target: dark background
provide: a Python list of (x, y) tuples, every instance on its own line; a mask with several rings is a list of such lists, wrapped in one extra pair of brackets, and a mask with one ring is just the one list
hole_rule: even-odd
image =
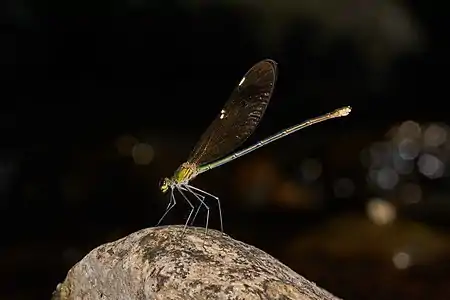
[[(448, 166), (450, 146), (446, 103), (448, 99), (446, 34), (449, 23), (445, 8), (427, 1), (331, 1), (326, 5), (310, 1), (217, 1), (210, 5), (208, 1), (7, 1), (0, 5), (1, 112), (0, 201), (2, 239), (0, 252), (1, 299), (49, 299), (58, 282), (62, 282), (69, 268), (95, 247), (157, 223), (169, 200), (157, 190), (159, 178), (170, 175), (181, 164), (247, 70), (260, 59), (271, 58), (279, 63), (279, 75), (275, 93), (260, 126), (245, 145), (249, 145), (281, 129), (348, 104), (354, 108), (350, 116), (310, 127), (238, 160), (197, 177), (193, 184), (221, 197), (226, 233), (263, 249), (309, 279), (343, 299), (447, 299), (450, 292), (450, 214)], [(181, 202), (165, 219), (163, 224), (183, 224), (188, 213), (187, 206)], [(217, 205), (212, 201), (211, 227), (218, 229)], [(205, 214), (199, 215), (196, 225), (203, 226)]]

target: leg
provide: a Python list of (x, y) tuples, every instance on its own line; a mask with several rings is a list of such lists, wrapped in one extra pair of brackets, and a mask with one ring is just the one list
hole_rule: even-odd
[(205, 197), (194, 192), (192, 190), (188, 185), (183, 186), (196, 197), (201, 203), (197, 209), (197, 210), (194, 216), (193, 220), (195, 220), (196, 216), (198, 213), (202, 205), (203, 205), (206, 207), (207, 211), (206, 221), (205, 230), (205, 234), (206, 234), (208, 230), (209, 220), (210, 211), (209, 207), (204, 201)]
[(173, 189), (172, 187), (170, 194), (170, 199), (167, 207), (165, 212), (156, 225), (156, 226), (160, 226), (159, 225), (164, 218), (171, 209), (176, 205), (176, 201), (173, 193)]
[(185, 186), (180, 186), (180, 189), (184, 190), (182, 191), (187, 191), (191, 193), (201, 202), (199, 206), (197, 208), (196, 212), (193, 217), (190, 224), (192, 226), (201, 207), (203, 204), (209, 211), (209, 208), (204, 201), (205, 197), (205, 196), (199, 194), (193, 191)]
[(195, 208), (191, 202), (188, 198), (183, 192), (183, 188), (181, 187), (177, 187), (177, 189), (184, 198), (189, 205), (191, 206), (191, 210), (185, 224), (183, 231), (183, 234), (185, 231), (187, 226), (193, 212)]
[(223, 227), (222, 214), (221, 210), (220, 199), (218, 197), (211, 194), (207, 192), (195, 187), (190, 185), (186, 185), (186, 187), (196, 191), (212, 197), (217, 200), (218, 204), (219, 213), (220, 223), (222, 234), (223, 232)]
[(193, 217), (191, 222), (191, 226), (192, 226), (200, 209), (202, 205), (205, 205), (205, 208), (206, 206), (209, 211), (209, 206), (208, 208), (204, 202), (205, 196), (200, 195), (191, 191), (191, 193), (193, 193), (199, 200), (201, 202), (196, 211)]

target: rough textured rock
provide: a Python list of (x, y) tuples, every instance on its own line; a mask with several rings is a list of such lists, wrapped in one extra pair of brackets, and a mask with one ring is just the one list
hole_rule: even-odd
[(52, 298), (61, 300), (72, 299), (111, 299), (156, 300), (239, 299), (259, 300), (266, 299), (300, 299), (304, 300), (317, 299), (338, 299), (293, 271), (271, 256), (254, 247), (238, 241), (215, 230), (209, 230), (206, 236), (203, 228), (188, 228), (182, 236), (183, 226), (168, 226), (141, 230), (116, 241), (99, 246), (87, 255), (70, 270), (64, 282), (58, 286)]

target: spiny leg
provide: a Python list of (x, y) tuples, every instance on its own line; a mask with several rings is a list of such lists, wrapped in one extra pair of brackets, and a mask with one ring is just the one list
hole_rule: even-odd
[(171, 188), (170, 197), (170, 199), (167, 207), (166, 210), (156, 225), (156, 226), (160, 226), (159, 225), (167, 214), (176, 204), (176, 200), (175, 200), (173, 188)]
[(186, 187), (187, 187), (196, 191), (212, 197), (217, 200), (218, 204), (219, 213), (220, 223), (222, 233), (224, 232), (223, 227), (222, 214), (221, 210), (221, 206), (219, 197), (216, 196), (209, 193), (205, 191), (195, 187), (187, 184)]
[(191, 207), (191, 210), (187, 219), (184, 227), (183, 232), (184, 233), (187, 227), (188, 223), (195, 208), (194, 206), (188, 198), (183, 192), (183, 188), (177, 186), (177, 188), (180, 193)]
[(201, 207), (201, 205), (204, 205), (206, 207), (207, 211), (206, 221), (205, 230), (205, 234), (207, 234), (209, 222), (210, 209), (208, 205), (204, 202), (204, 199), (205, 197), (194, 192), (192, 190), (189, 186), (190, 185), (185, 185), (185, 188), (190, 192), (201, 202), (193, 218), (194, 221)]

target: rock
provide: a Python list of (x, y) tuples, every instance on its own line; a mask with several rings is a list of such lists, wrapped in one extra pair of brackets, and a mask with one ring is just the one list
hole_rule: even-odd
[(284, 299), (300, 299), (304, 300), (321, 299), (339, 299), (296, 273), (271, 256), (254, 247), (233, 239), (227, 235), (215, 230), (209, 230), (206, 236), (204, 228), (188, 227), (183, 235), (183, 226), (167, 226), (143, 229), (116, 241), (99, 246), (88, 254), (70, 270), (64, 282), (58, 286), (53, 295), (54, 300), (82, 299), (89, 300), (99, 299), (168, 300), (182, 299), (187, 300), (208, 299), (212, 300), (227, 299)]

